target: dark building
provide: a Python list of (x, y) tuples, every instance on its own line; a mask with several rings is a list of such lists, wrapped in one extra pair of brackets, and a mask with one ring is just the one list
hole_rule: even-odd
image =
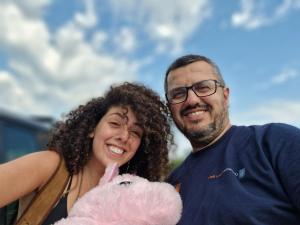
[(2, 163), (16, 158), (22, 155), (39, 150), (46, 149), (46, 145), (48, 140), (49, 131), (53, 123), (53, 119), (49, 118), (33, 117), (25, 117), (0, 110), (0, 163)]

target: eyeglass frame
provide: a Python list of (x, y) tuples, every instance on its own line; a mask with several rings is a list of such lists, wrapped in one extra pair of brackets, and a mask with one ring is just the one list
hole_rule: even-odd
[[(173, 103), (169, 100), (168, 95), (169, 91), (166, 93), (165, 94), (166, 99), (168, 103), (174, 105), (174, 104), (178, 104), (182, 103), (186, 101), (188, 97), (188, 93), (190, 89), (192, 90), (197, 97), (205, 97), (210, 96), (216, 93), (217, 89), (217, 87), (221, 87), (224, 88), (225, 86), (220, 81), (213, 79), (206, 79), (208, 80), (203, 80), (195, 83), (189, 86), (177, 87), (180, 88), (184, 88), (185, 90), (185, 96), (184, 100), (174, 103)], [(201, 95), (199, 96), (194, 89), (195, 85), (206, 81), (214, 81), (215, 85), (215, 91), (207, 95)], [(175, 89), (177, 89), (176, 87)]]

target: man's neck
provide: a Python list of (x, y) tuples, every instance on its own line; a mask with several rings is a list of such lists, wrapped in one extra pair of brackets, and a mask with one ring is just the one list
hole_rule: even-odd
[(195, 145), (194, 146), (191, 142), (193, 148), (192, 152), (194, 153), (202, 150), (210, 146), (216, 142), (218, 140), (229, 130), (232, 125), (231, 125), (229, 121), (223, 130), (214, 140), (207, 144), (203, 146)]

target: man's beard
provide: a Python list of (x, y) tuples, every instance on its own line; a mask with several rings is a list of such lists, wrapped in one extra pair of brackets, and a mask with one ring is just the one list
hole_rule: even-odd
[(194, 149), (196, 147), (200, 148), (206, 146), (216, 139), (222, 132), (225, 128), (226, 122), (224, 122), (228, 120), (228, 110), (226, 107), (222, 107), (222, 109), (218, 112), (220, 113), (215, 114), (214, 121), (204, 127), (198, 128), (197, 130), (195, 129), (189, 129), (186, 127), (180, 127), (175, 121), (175, 123), (177, 127), (186, 137), (191, 143)]

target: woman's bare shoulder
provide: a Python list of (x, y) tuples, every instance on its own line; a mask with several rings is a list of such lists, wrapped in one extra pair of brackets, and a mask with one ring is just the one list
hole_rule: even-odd
[(11, 161), (0, 165), (0, 178), (1, 182), (2, 190), (0, 194), (0, 205), (10, 202), (34, 191), (42, 187), (50, 178), (54, 173), (59, 164), (60, 160), (60, 155), (54, 151), (45, 150), (47, 151), (34, 152)]

